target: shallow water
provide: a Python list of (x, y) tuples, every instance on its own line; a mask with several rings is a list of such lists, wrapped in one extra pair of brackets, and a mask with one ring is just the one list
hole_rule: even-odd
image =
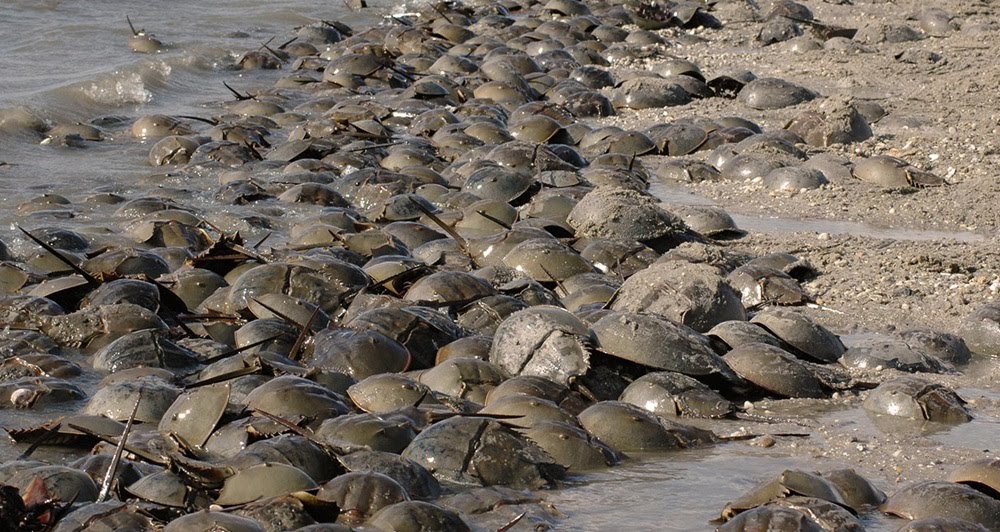
[[(8, 205), (45, 190), (70, 195), (82, 193), (102, 185), (127, 184), (153, 171), (145, 163), (148, 146), (131, 142), (88, 143), (86, 150), (39, 145), (40, 134), (4, 124), (5, 118), (26, 113), (50, 123), (87, 122), (98, 117), (131, 117), (155, 113), (211, 116), (232, 96), (221, 82), (227, 81), (236, 88), (263, 87), (287, 71), (242, 72), (233, 69), (233, 62), (244, 52), (276, 36), (275, 47), (296, 27), (321, 20), (340, 20), (352, 26), (377, 21), (388, 2), (368, 2), (376, 8), (353, 13), (340, 2), (319, 0), (233, 0), (152, 2), (124, 0), (94, 2), (49, 0), (45, 1), (4, 1), (0, 22), (0, 142), (0, 186), (0, 201)], [(126, 46), (130, 31), (125, 15), (129, 16), (137, 29), (144, 28), (166, 44), (168, 49), (158, 54), (135, 54)]]

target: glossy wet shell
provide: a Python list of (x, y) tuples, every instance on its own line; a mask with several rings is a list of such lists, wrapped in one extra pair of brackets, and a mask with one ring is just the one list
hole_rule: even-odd
[(22, 493), (26, 492), (31, 483), (37, 478), (41, 481), (49, 497), (63, 501), (75, 500), (82, 503), (93, 502), (97, 500), (98, 494), (98, 487), (88, 474), (79, 470), (64, 466), (56, 465), (44, 465), (19, 471), (4, 482), (19, 489)]
[(226, 513), (211, 511), (205, 511), (188, 514), (172, 521), (164, 528), (164, 532), (188, 532), (209, 530), (231, 532), (265, 532), (264, 528), (254, 520)]
[(852, 171), (853, 176), (862, 181), (886, 187), (909, 187), (936, 186), (944, 184), (943, 179), (931, 173), (919, 169), (900, 159), (883, 155), (878, 155), (856, 162)]
[(471, 529), (457, 513), (423, 501), (407, 501), (388, 506), (377, 513), (368, 521), (367, 525), (383, 531), (404, 531), (443, 530), (458, 532), (466, 532)]
[[(604, 401), (591, 406), (579, 414), (579, 420), (584, 429), (612, 448), (626, 453), (679, 450), (699, 441), (690, 438), (684, 431), (690, 428), (679, 425), (670, 426), (651, 413), (633, 405), (616, 401)], [(704, 437), (708, 435), (700, 434), (696, 431), (697, 436)]]
[(360, 381), (372, 375), (405, 371), (410, 363), (410, 354), (406, 348), (394, 340), (376, 331), (360, 331), (352, 329), (327, 329), (315, 335), (313, 350), (301, 360), (305, 365), (344, 373)]
[(428, 387), (405, 375), (387, 373), (371, 376), (348, 388), (348, 394), (352, 401), (362, 410), (373, 413), (386, 413), (416, 404), (431, 392)]
[(189, 490), (183, 479), (178, 474), (165, 470), (159, 472), (146, 475), (125, 488), (128, 493), (146, 501), (170, 507), (180, 508), (185, 506)]
[(661, 208), (653, 197), (635, 191), (622, 188), (599, 187), (580, 200), (567, 217), (567, 222), (576, 232), (577, 236), (602, 237), (617, 240), (641, 242), (683, 231), (685, 227), (678, 218)]
[(787, 352), (777, 347), (761, 343), (748, 343), (735, 348), (722, 357), (739, 376), (778, 396), (797, 398), (819, 398), (827, 395), (820, 380), (801, 362)]
[(499, 325), (510, 315), (520, 310), (527, 308), (527, 305), (520, 300), (511, 296), (503, 295), (497, 295), (479, 299), (462, 309), (456, 323), (466, 329), (481, 334), (492, 336)]
[(965, 341), (958, 335), (938, 331), (926, 330), (911, 330), (900, 333), (900, 338), (912, 349), (917, 350), (945, 362), (953, 364), (965, 364), (971, 360), (972, 355)]
[(400, 454), (376, 451), (361, 450), (341, 456), (340, 460), (349, 471), (367, 471), (381, 473), (397, 481), (406, 491), (410, 497), (417, 499), (429, 499), (437, 497), (440, 493), (441, 489), (437, 481), (426, 469), (412, 461), (401, 457)]
[(558, 307), (544, 305), (530, 308), (514, 313), (498, 326), (490, 353), (490, 361), (511, 375), (531, 375), (543, 377), (565, 384), (575, 377), (586, 373), (589, 366), (589, 353), (586, 346), (591, 336), (590, 329), (571, 313)]
[(786, 167), (776, 168), (770, 171), (764, 176), (763, 181), (764, 186), (770, 190), (782, 192), (798, 192), (804, 190), (809, 190), (816, 189), (828, 183), (826, 177), (818, 170), (801, 166), (788, 166)]
[(739, 237), (745, 234), (745, 231), (740, 230), (730, 215), (724, 210), (718, 207), (706, 206), (685, 206), (683, 207), (672, 207), (674, 214), (678, 215), (688, 227), (700, 234), (718, 239)]
[(375, 414), (361, 413), (363, 414), (348, 414), (325, 420), (315, 433), (316, 437), (336, 447), (353, 445), (362, 446), (373, 450), (400, 453), (412, 440), (416, 434), (413, 426), (409, 420), (401, 417), (382, 416)]
[(404, 345), (413, 357), (414, 367), (424, 368), (433, 366), (438, 349), (467, 334), (447, 316), (433, 309), (415, 306), (402, 308), (378, 308), (362, 312), (345, 323), (349, 327), (362, 330), (374, 330)]
[(621, 287), (611, 306), (615, 310), (656, 314), (685, 325), (699, 332), (704, 332), (724, 321), (746, 319), (746, 313), (739, 296), (731, 286), (723, 280), (716, 269), (711, 266), (680, 261), (671, 261), (654, 264), (628, 278)]
[(758, 342), (772, 345), (778, 347), (782, 347), (782, 342), (776, 337), (761, 327), (746, 321), (733, 320), (720, 323), (705, 333), (713, 342), (717, 340), (725, 344), (722, 350), (728, 350), (744, 344)]
[(240, 471), (226, 480), (215, 503), (222, 506), (239, 505), (266, 498), (284, 495), (298, 491), (310, 490), (319, 486), (308, 475), (298, 468), (282, 464), (260, 464)]
[(174, 434), (183, 438), (185, 442), (200, 447), (206, 442), (221, 418), (228, 404), (231, 390), (229, 384), (222, 384), (193, 389), (180, 395), (163, 415), (157, 428), (161, 432)]
[(934, 517), (910, 521), (896, 532), (987, 532), (991, 530), (982, 525), (958, 518), (950, 517)]
[(870, 392), (862, 405), (864, 409), (873, 414), (895, 416), (917, 421), (925, 420), (944, 423), (960, 423), (969, 421), (973, 418), (966, 408), (965, 403), (955, 392), (940, 384), (933, 383), (914, 377), (905, 376), (886, 381)]
[(730, 416), (735, 410), (734, 405), (716, 392), (695, 379), (681, 373), (671, 372), (654, 372), (647, 374), (632, 382), (622, 393), (618, 400), (643, 408), (661, 417), (672, 417), (685, 416), (711, 418), (722, 418)]
[(198, 365), (199, 361), (195, 353), (176, 344), (168, 339), (162, 334), (153, 330), (144, 330), (125, 335), (109, 344), (94, 355), (93, 363), (95, 369), (112, 372), (139, 367), (148, 367), (174, 369), (192, 368)]
[(141, 393), (139, 408), (136, 412), (135, 421), (142, 423), (154, 423), (158, 422), (180, 393), (179, 389), (155, 377), (148, 377), (139, 379), (116, 382), (102, 386), (94, 393), (83, 412), (87, 414), (103, 415), (115, 420), (124, 421), (128, 419)]
[(1000, 356), (1000, 303), (987, 303), (980, 307), (962, 322), (960, 333), (970, 350), (979, 354), (996, 357)]
[(447, 360), (422, 373), (419, 378), (420, 382), (435, 391), (454, 397), (467, 400), (479, 404), (484, 404), (487, 393), (505, 379), (501, 370), (488, 362), (474, 358), (456, 358)]
[(834, 530), (844, 532), (864, 532), (865, 528), (861, 521), (856, 517), (852, 511), (842, 506), (826, 500), (810, 497), (792, 496), (779, 499), (767, 505), (769, 507), (787, 508), (800, 512), (818, 524), (825, 530)]
[(823, 472), (819, 474), (834, 485), (840, 493), (848, 506), (860, 512), (866, 509), (877, 507), (886, 501), (886, 494), (852, 469), (838, 469)]
[(1000, 460), (992, 459), (982, 459), (966, 463), (960, 466), (949, 474), (946, 479), (947, 481), (966, 484), (978, 489), (984, 486), (989, 489), (1000, 493)]
[(245, 398), (244, 403), (250, 408), (261, 410), (286, 419), (307, 418), (318, 422), (347, 412), (347, 408), (339, 395), (324, 386), (300, 377), (287, 375), (275, 378), (257, 387)]
[(442, 482), (482, 486), (499, 485), (525, 489), (536, 489), (552, 485), (563, 473), (563, 468), (551, 460), (544, 451), (516, 432), (493, 420), (471, 417), (453, 417), (437, 423), (423, 430), (401, 455), (423, 466)]
[(846, 503), (837, 488), (829, 481), (815, 474), (799, 470), (786, 470), (773, 478), (760, 483), (737, 499), (727, 504), (722, 513), (722, 518), (730, 518), (736, 514), (788, 496), (803, 496), (831, 502), (847, 508)]
[(525, 274), (538, 281), (562, 281), (578, 274), (592, 272), (594, 268), (577, 253), (567, 246), (552, 238), (537, 238), (524, 241), (518, 244), (503, 257), (503, 264)]
[(755, 315), (751, 322), (761, 326), (808, 358), (821, 362), (831, 363), (837, 362), (846, 350), (839, 337), (820, 324), (800, 312), (781, 309), (774, 309)]
[(122, 303), (132, 303), (155, 312), (159, 309), (160, 300), (158, 288), (151, 283), (130, 279), (118, 279), (101, 285), (87, 296), (85, 305), (96, 305), (94, 306)]
[(892, 495), (881, 508), (885, 513), (913, 520), (935, 517), (953, 517), (984, 525), (991, 530), (1000, 529), (1000, 501), (962, 484), (940, 481), (927, 481), (905, 486)]
[(248, 307), (249, 301), (266, 293), (283, 293), (317, 305), (329, 314), (335, 312), (340, 306), (340, 296), (368, 285), (369, 278), (359, 267), (337, 261), (333, 261), (317, 268), (307, 266), (281, 263), (272, 263), (255, 267), (240, 275), (233, 283), (227, 298), (227, 303), (231, 310), (238, 311)]
[(401, 485), (390, 477), (379, 473), (365, 472), (351, 472), (339, 476), (323, 485), (316, 494), (319, 499), (336, 503), (340, 510), (350, 521), (367, 519), (380, 510), (390, 505), (409, 500), (409, 496)]
[(505, 421), (515, 427), (529, 428), (539, 423), (546, 422), (558, 422), (576, 425), (576, 417), (562, 409), (555, 403), (549, 400), (524, 394), (517, 394), (491, 400), (488, 406), (482, 409), (479, 413), (512, 417)]
[(543, 421), (520, 431), (539, 446), (558, 463), (567, 468), (570, 473), (599, 469), (617, 464), (622, 457), (619, 453), (574, 424), (555, 421)]
[(910, 372), (944, 372), (948, 370), (942, 362), (917, 350), (913, 349), (901, 340), (893, 338), (876, 338), (866, 340), (851, 346), (839, 360), (840, 364), (852, 368), (867, 369), (890, 368)]
[(725, 524), (717, 528), (717, 532), (736, 532), (775, 531), (820, 532), (826, 530), (817, 523), (801, 512), (789, 508), (771, 507), (760, 507), (743, 512)]
[(712, 349), (707, 339), (690, 328), (654, 315), (622, 312), (612, 312), (591, 325), (596, 339), (595, 347), (608, 354), (657, 369), (677, 372), (693, 376), (717, 376), (733, 381), (733, 374), (727, 365)]
[(494, 288), (485, 281), (468, 273), (452, 271), (444, 271), (431, 274), (416, 281), (405, 294), (404, 299), (416, 302), (445, 303), (465, 303), (496, 294)]
[(761, 110), (778, 109), (795, 105), (816, 98), (817, 94), (806, 88), (778, 78), (760, 78), (750, 82), (740, 90), (737, 99), (744, 104), (751, 108)]
[(810, 297), (795, 279), (783, 272), (769, 267), (748, 263), (734, 270), (727, 276), (727, 280), (732, 287), (740, 292), (742, 302), (746, 308), (760, 307), (767, 304), (782, 305), (798, 305), (809, 301)]

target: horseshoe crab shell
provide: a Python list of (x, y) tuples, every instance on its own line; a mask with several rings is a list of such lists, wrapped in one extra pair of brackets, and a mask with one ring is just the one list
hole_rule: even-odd
[(720, 378), (726, 382), (739, 380), (725, 362), (712, 349), (708, 339), (688, 327), (654, 315), (615, 311), (606, 315), (591, 325), (596, 340), (595, 347), (608, 354), (656, 369), (677, 372), (700, 378)]
[(511, 375), (533, 375), (547, 378), (563, 384), (585, 373), (589, 367), (589, 354), (587, 346), (591, 338), (591, 330), (570, 312), (556, 306), (542, 305), (525, 309), (512, 314), (497, 327), (490, 353), (490, 361)]

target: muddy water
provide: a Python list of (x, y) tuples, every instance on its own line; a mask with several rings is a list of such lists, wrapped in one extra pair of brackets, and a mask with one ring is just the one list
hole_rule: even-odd
[[(881, 453), (909, 455), (922, 448), (937, 449), (936, 458), (912, 462), (909, 478), (943, 479), (950, 465), (946, 457), (955, 450), (975, 452), (984, 457), (995, 448), (999, 418), (978, 412), (974, 421), (958, 426), (930, 425), (893, 433), (895, 444), (865, 450), (874, 454), (861, 461), (851, 456), (832, 457), (819, 454), (828, 444), (823, 438), (847, 435), (860, 443), (886, 437), (885, 429), (897, 431), (902, 427), (887, 425), (873, 419), (858, 406), (836, 408), (818, 407), (816, 418), (810, 419), (810, 407), (775, 402), (771, 414), (797, 416), (802, 425), (815, 425), (811, 431), (800, 425), (796, 431), (810, 433), (799, 445), (771, 448), (754, 447), (744, 442), (731, 442), (708, 448), (687, 450), (669, 455), (636, 456), (622, 466), (579, 478), (578, 484), (547, 494), (547, 501), (566, 517), (558, 523), (561, 530), (584, 530), (637, 529), (653, 526), (661, 530), (689, 531), (714, 530), (716, 525), (708, 522), (717, 517), (727, 502), (787, 469), (818, 471), (852, 467), (890, 495), (910, 480), (900, 481), (894, 469), (881, 466)], [(895, 531), (905, 522), (877, 512), (862, 515), (863, 526), (870, 531)], [(966, 399), (997, 395), (988, 390), (960, 388), (959, 393)], [(737, 421), (713, 426), (720, 435), (741, 428)], [(756, 426), (750, 433), (761, 433), (765, 426)]]
[[(116, 118), (156, 113), (212, 116), (231, 95), (221, 83), (225, 80), (239, 88), (268, 86), (285, 71), (244, 73), (231, 70), (238, 55), (278, 35), (286, 35), (291, 28), (324, 19), (337, 19), (354, 26), (376, 22), (390, 3), (378, 0), (368, 2), (374, 8), (361, 14), (348, 10), (342, 2), (321, 0), (234, 0), (151, 2), (124, 0), (85, 2), (53, 0), (33, 1), (4, 1), (0, 13), (0, 128), (0, 172), (0, 205), (11, 205), (41, 190), (57, 191), (69, 196), (103, 185), (128, 185), (151, 170), (145, 163), (148, 145), (110, 141), (81, 150), (39, 145), (40, 135), (4, 125), (5, 119), (28, 114), (51, 124), (93, 120), (96, 116), (112, 123)], [(144, 28), (166, 44), (167, 48), (158, 54), (132, 54), (126, 45), (130, 32), (126, 16), (130, 17), (137, 29)], [(6, 208), (0, 215), (0, 223), (6, 222)]]

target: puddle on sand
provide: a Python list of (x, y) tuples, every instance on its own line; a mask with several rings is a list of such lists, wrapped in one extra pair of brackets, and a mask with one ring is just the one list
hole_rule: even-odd
[[(740, 441), (676, 453), (638, 456), (617, 467), (579, 477), (580, 483), (542, 495), (565, 517), (558, 522), (560, 530), (651, 529), (685, 531), (712, 531), (717, 527), (708, 521), (717, 517), (727, 503), (742, 495), (758, 484), (788, 469), (817, 471), (852, 467), (890, 495), (907, 482), (897, 485), (891, 482), (889, 473), (880, 471), (877, 460), (861, 463), (811, 455), (808, 443), (801, 452), (784, 448), (759, 448)], [(988, 413), (974, 410), (976, 417), (971, 422), (958, 425), (922, 424), (895, 426), (892, 448), (871, 448), (873, 455), (893, 453), (897, 447), (907, 454), (927, 446), (980, 451), (994, 448), (998, 421)], [(823, 446), (824, 434), (850, 435), (869, 445), (884, 445), (885, 425), (869, 416), (860, 406), (832, 408), (827, 404), (805, 405), (794, 402), (780, 401), (767, 406), (777, 418), (812, 419), (824, 431), (810, 430), (809, 443)], [(873, 510), (860, 516), (867, 531), (896, 531), (904, 522)], [(996, 397), (997, 393), (979, 388), (959, 388), (964, 397)], [(936, 469), (950, 469), (951, 464), (914, 464), (913, 467), (935, 467), (929, 477), (944, 478), (945, 473)], [(727, 432), (716, 425), (716, 432)]]
[[(566, 516), (559, 524), (559, 530), (597, 531), (602, 530), (636, 530), (651, 529), (677, 531), (710, 531), (719, 526), (708, 522), (718, 516), (728, 501), (734, 500), (761, 482), (775, 476), (786, 469), (831, 469), (851, 466), (837, 461), (800, 456), (788, 456), (778, 452), (755, 448), (739, 443), (731, 443), (704, 449), (688, 450), (666, 456), (660, 455), (641, 458), (603, 472), (587, 475), (587, 483), (545, 494), (546, 500)], [(863, 521), (867, 531), (897, 530), (901, 521), (874, 514)]]
[[(939, 240), (951, 240), (961, 242), (980, 242), (986, 239), (986, 235), (965, 231), (957, 232), (888, 228), (858, 222), (818, 219), (750, 216), (729, 212), (738, 227), (747, 231), (761, 233), (825, 233), (837, 235), (849, 235), (881, 239), (918, 241)], [(650, 187), (650, 192), (666, 204), (681, 205), (703, 205), (720, 206), (717, 202), (682, 189), (654, 182)]]

